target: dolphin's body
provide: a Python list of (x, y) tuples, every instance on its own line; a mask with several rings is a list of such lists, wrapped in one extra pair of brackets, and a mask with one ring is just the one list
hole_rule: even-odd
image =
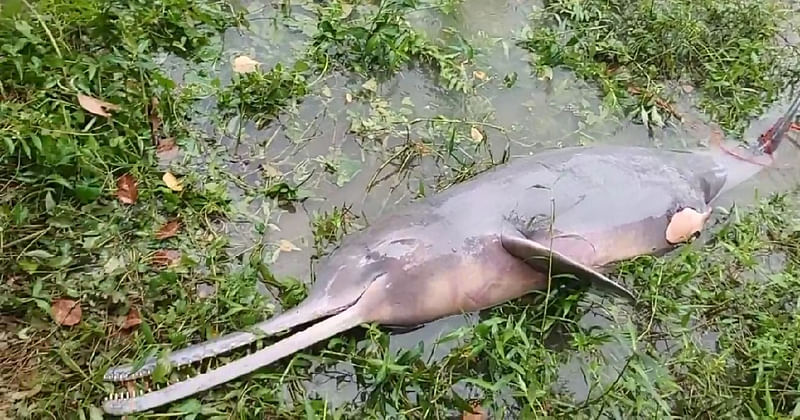
[[(687, 229), (685, 237), (698, 232), (709, 215), (712, 201), (721, 193), (761, 171), (762, 165), (735, 157), (718, 146), (703, 150), (675, 151), (639, 147), (597, 146), (558, 149), (516, 159), (429, 198), (409, 204), (377, 220), (371, 227), (344, 238), (340, 246), (323, 260), (308, 298), (296, 307), (254, 326), (259, 333), (238, 332), (176, 351), (168, 357), (173, 364), (184, 365), (246, 345), (265, 335), (271, 335), (322, 318), (326, 319), (254, 353), (197, 376), (139, 396), (117, 395), (103, 403), (106, 413), (121, 414), (147, 410), (194, 394), (248, 373), (338, 333), (366, 322), (412, 327), (446, 316), (488, 308), (547, 287), (549, 275), (570, 274), (583, 281), (632, 298), (633, 294), (602, 274), (612, 263), (639, 255), (663, 253), (675, 247), (666, 233), (676, 214), (686, 212), (699, 215), (699, 222)], [(123, 381), (151, 374), (156, 361), (149, 358), (136, 373), (129, 364), (107, 370), (106, 380)]]

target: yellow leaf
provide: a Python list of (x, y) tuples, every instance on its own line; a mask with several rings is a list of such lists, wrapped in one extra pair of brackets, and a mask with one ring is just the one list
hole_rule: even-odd
[(237, 73), (247, 73), (255, 71), (256, 69), (261, 63), (258, 62), (247, 56), (242, 55), (235, 58), (233, 62), (233, 71)]
[(263, 164), (262, 168), (267, 176), (271, 178), (277, 178), (281, 176), (282, 172), (273, 166), (269, 164)]
[(487, 76), (487, 75), (485, 72), (481, 71), (474, 71), (473, 74), (474, 77), (480, 80), (486, 80)]
[(174, 175), (167, 171), (162, 178), (163, 182), (173, 191), (182, 191), (183, 187), (181, 183)]
[(345, 102), (349, 104), (350, 103), (354, 100), (353, 99), (352, 94), (348, 92), (348, 93), (345, 94)]
[(353, 9), (353, 5), (351, 4), (343, 3), (341, 4), (342, 14), (342, 19), (347, 18), (351, 13)]
[(297, 247), (293, 244), (293, 243), (287, 240), (283, 239), (279, 241), (279, 247), (280, 251), (285, 252), (298, 251), (301, 249)]
[(79, 93), (78, 98), (79, 103), (83, 109), (93, 114), (106, 117), (110, 117), (112, 115), (107, 112), (109, 110), (115, 111), (120, 109), (120, 107), (116, 105), (85, 95)]
[(483, 134), (480, 131), (477, 127), (473, 126), (470, 133), (471, 135), (472, 140), (477, 143), (481, 142), (484, 138)]

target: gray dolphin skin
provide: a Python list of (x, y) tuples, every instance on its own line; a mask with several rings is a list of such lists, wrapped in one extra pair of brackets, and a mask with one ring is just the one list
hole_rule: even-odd
[[(633, 300), (634, 293), (606, 276), (612, 263), (640, 255), (664, 253), (678, 246), (664, 237), (673, 215), (685, 208), (708, 214), (716, 196), (755, 175), (765, 167), (758, 161), (770, 156), (787, 130), (779, 128), (770, 140), (771, 150), (764, 152), (764, 138), (757, 147), (745, 148), (730, 140), (707, 148), (683, 151), (609, 145), (556, 149), (514, 159), (436, 195), (403, 206), (373, 222), (369, 228), (345, 237), (338, 248), (322, 260), (308, 298), (296, 307), (251, 327), (251, 331), (240, 331), (170, 353), (168, 360), (174, 366), (191, 364), (314, 321), (312, 325), (251, 354), (201, 374), (140, 395), (118, 394), (103, 402), (105, 413), (120, 415), (149, 410), (225, 383), (362, 323), (375, 323), (397, 326), (416, 326), (447, 316), (486, 309), (548, 286), (562, 284), (561, 276)], [(104, 374), (107, 381), (127, 381), (152, 374), (156, 360), (150, 357), (135, 372), (132, 363), (111, 368)], [(799, 106), (796, 102), (788, 115), (793, 116)]]

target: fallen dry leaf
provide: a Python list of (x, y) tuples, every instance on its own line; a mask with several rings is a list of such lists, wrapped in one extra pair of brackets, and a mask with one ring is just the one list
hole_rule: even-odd
[(353, 97), (351, 93), (349, 93), (349, 92), (345, 94), (345, 103), (348, 104), (352, 102), (353, 101)]
[(117, 196), (120, 201), (125, 204), (134, 204), (138, 197), (138, 189), (136, 179), (128, 173), (126, 173), (119, 178), (117, 182)]
[(247, 73), (255, 71), (260, 64), (260, 63), (247, 56), (242, 55), (235, 58), (233, 62), (233, 71), (237, 73)]
[(282, 176), (282, 172), (281, 172), (276, 168), (273, 166), (269, 164), (263, 164), (262, 168), (266, 175), (271, 178), (277, 178), (281, 176)]
[(473, 76), (478, 79), (481, 80), (486, 80), (487, 76), (487, 74), (486, 73), (482, 71), (477, 70), (473, 72)]
[(139, 311), (135, 307), (131, 307), (129, 312), (124, 321), (121, 328), (124, 329), (129, 329), (139, 325), (142, 322)]
[(477, 143), (483, 141), (484, 137), (480, 130), (476, 127), (473, 126), (470, 131), (470, 134), (473, 141)]
[(283, 239), (279, 241), (279, 247), (280, 251), (284, 252), (299, 251), (300, 249), (291, 242), (287, 240)]
[(57, 299), (51, 306), (51, 315), (57, 324), (67, 326), (72, 326), (77, 324), (81, 321), (82, 313), (82, 309), (78, 302), (70, 299)]
[(694, 91), (694, 87), (693, 86), (688, 84), (684, 84), (683, 86), (682, 84), (682, 90), (686, 93), (688, 94), (693, 92)]
[(168, 171), (163, 175), (162, 179), (165, 184), (173, 191), (182, 191), (183, 187), (181, 183), (172, 173)]
[(180, 227), (180, 222), (177, 220), (172, 220), (163, 225), (156, 233), (156, 238), (160, 240), (172, 237), (176, 235)]
[(216, 293), (216, 288), (214, 285), (210, 285), (205, 283), (201, 283), (196, 286), (196, 293), (199, 298), (203, 299), (208, 298), (212, 296)]
[(159, 139), (157, 147), (156, 152), (157, 157), (162, 160), (172, 160), (178, 156), (179, 150), (174, 137), (170, 137), (168, 138), (163, 138)]
[(174, 137), (169, 137), (167, 138), (163, 138), (159, 139), (157, 146), (157, 153), (160, 154), (168, 152), (178, 148)]
[(112, 116), (106, 111), (115, 111), (121, 108), (117, 105), (113, 104), (82, 94), (78, 94), (78, 101), (82, 108), (91, 113), (97, 115), (107, 117)]
[(154, 253), (152, 260), (153, 264), (158, 266), (167, 267), (176, 264), (179, 260), (181, 256), (180, 252), (176, 250), (159, 250)]

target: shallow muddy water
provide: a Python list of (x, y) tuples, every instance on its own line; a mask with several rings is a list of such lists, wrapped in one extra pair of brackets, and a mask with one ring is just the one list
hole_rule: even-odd
[[(526, 52), (514, 44), (536, 2), (520, 0), (466, 0), (449, 16), (432, 9), (411, 13), (409, 20), (431, 37), (443, 37), (452, 29), (478, 48), (474, 67), (487, 75), (474, 96), (450, 92), (438, 86), (435, 77), (424, 68), (408, 68), (389, 80), (378, 83), (374, 93), (363, 87), (366, 80), (349, 74), (334, 73), (315, 82), (311, 95), (260, 131), (250, 122), (234, 120), (226, 127), (204, 127), (228, 154), (224, 165), (238, 173), (245, 184), (256, 187), (272, 181), (268, 176), (280, 172), (293, 184), (308, 178), (301, 187), (310, 197), (291, 211), (265, 206), (260, 198), (248, 197), (245, 187), (230, 185), (237, 207), (246, 215), (226, 226), (235, 239), (232, 253), (243, 253), (259, 241), (275, 244), (280, 240), (289, 240), (301, 250), (279, 253), (271, 268), (274, 274), (309, 281), (312, 273), (310, 261), (315, 252), (311, 224), (315, 214), (332, 210), (334, 206), (349, 206), (351, 213), (364, 216), (357, 222), (362, 225), (398, 204), (415, 199), (422, 184), (430, 195), (441, 176), (450, 173), (444, 165), (427, 157), (401, 177), (389, 177), (367, 191), (367, 186), (394, 149), (407, 140), (402, 134), (377, 132), (372, 138), (353, 134), (352, 127), (386, 123), (370, 117), (373, 110), (399, 114), (387, 118), (429, 119), (437, 116), (501, 127), (505, 132), (484, 125), (482, 145), (459, 144), (479, 161), (498, 160), (508, 147), (512, 158), (547, 148), (582, 144), (605, 143), (684, 148), (706, 144), (711, 131), (688, 102), (679, 106), (689, 122), (659, 130), (651, 138), (644, 127), (602, 115), (597, 89), (566, 71), (555, 69), (552, 80), (541, 80), (531, 75)], [(249, 7), (250, 32), (228, 31), (224, 37), (224, 60), (216, 67), (224, 84), (231, 78), (229, 60), (243, 53), (263, 63), (267, 69), (280, 62), (289, 66), (304, 49), (315, 26), (312, 13), (305, 10), (302, 3), (295, 2), (290, 14), (270, 5), (255, 4)], [(740, 206), (754, 202), (756, 189), (760, 195), (793, 188), (800, 177), (800, 154), (793, 144), (785, 142), (776, 166), (724, 197), (718, 204), (726, 207), (735, 200)], [(436, 338), (472, 321), (474, 315), (443, 319), (415, 331), (391, 336), (391, 350), (412, 347), (422, 340), (429, 352)], [(320, 374), (308, 382), (308, 386), (333, 405), (354, 400), (359, 390), (351, 382), (338, 383)], [(563, 368), (559, 388), (574, 395), (578, 401), (585, 399), (588, 388), (578, 356)], [(788, 103), (778, 103), (746, 133), (749, 139), (761, 134), (786, 108)], [(608, 379), (612, 380), (629, 349), (612, 343), (605, 349), (620, 365), (608, 364)], [(611, 321), (591, 311), (582, 322), (612, 327)], [(169, 62), (177, 82), (185, 81), (186, 73), (183, 63)], [(330, 161), (347, 170), (345, 174), (328, 174), (320, 161)], [(261, 236), (254, 227), (256, 221), (271, 223), (274, 227)], [(424, 137), (424, 122), (415, 125), (407, 138)], [(447, 353), (456, 342), (436, 348), (434, 359)], [(511, 88), (504, 86), (503, 77), (516, 73), (517, 81)], [(202, 105), (207, 113), (213, 111), (214, 101), (212, 97)], [(351, 370), (343, 364), (339, 369), (345, 373)], [(436, 141), (439, 132), (429, 136)], [(381, 174), (390, 172), (391, 164)]]

